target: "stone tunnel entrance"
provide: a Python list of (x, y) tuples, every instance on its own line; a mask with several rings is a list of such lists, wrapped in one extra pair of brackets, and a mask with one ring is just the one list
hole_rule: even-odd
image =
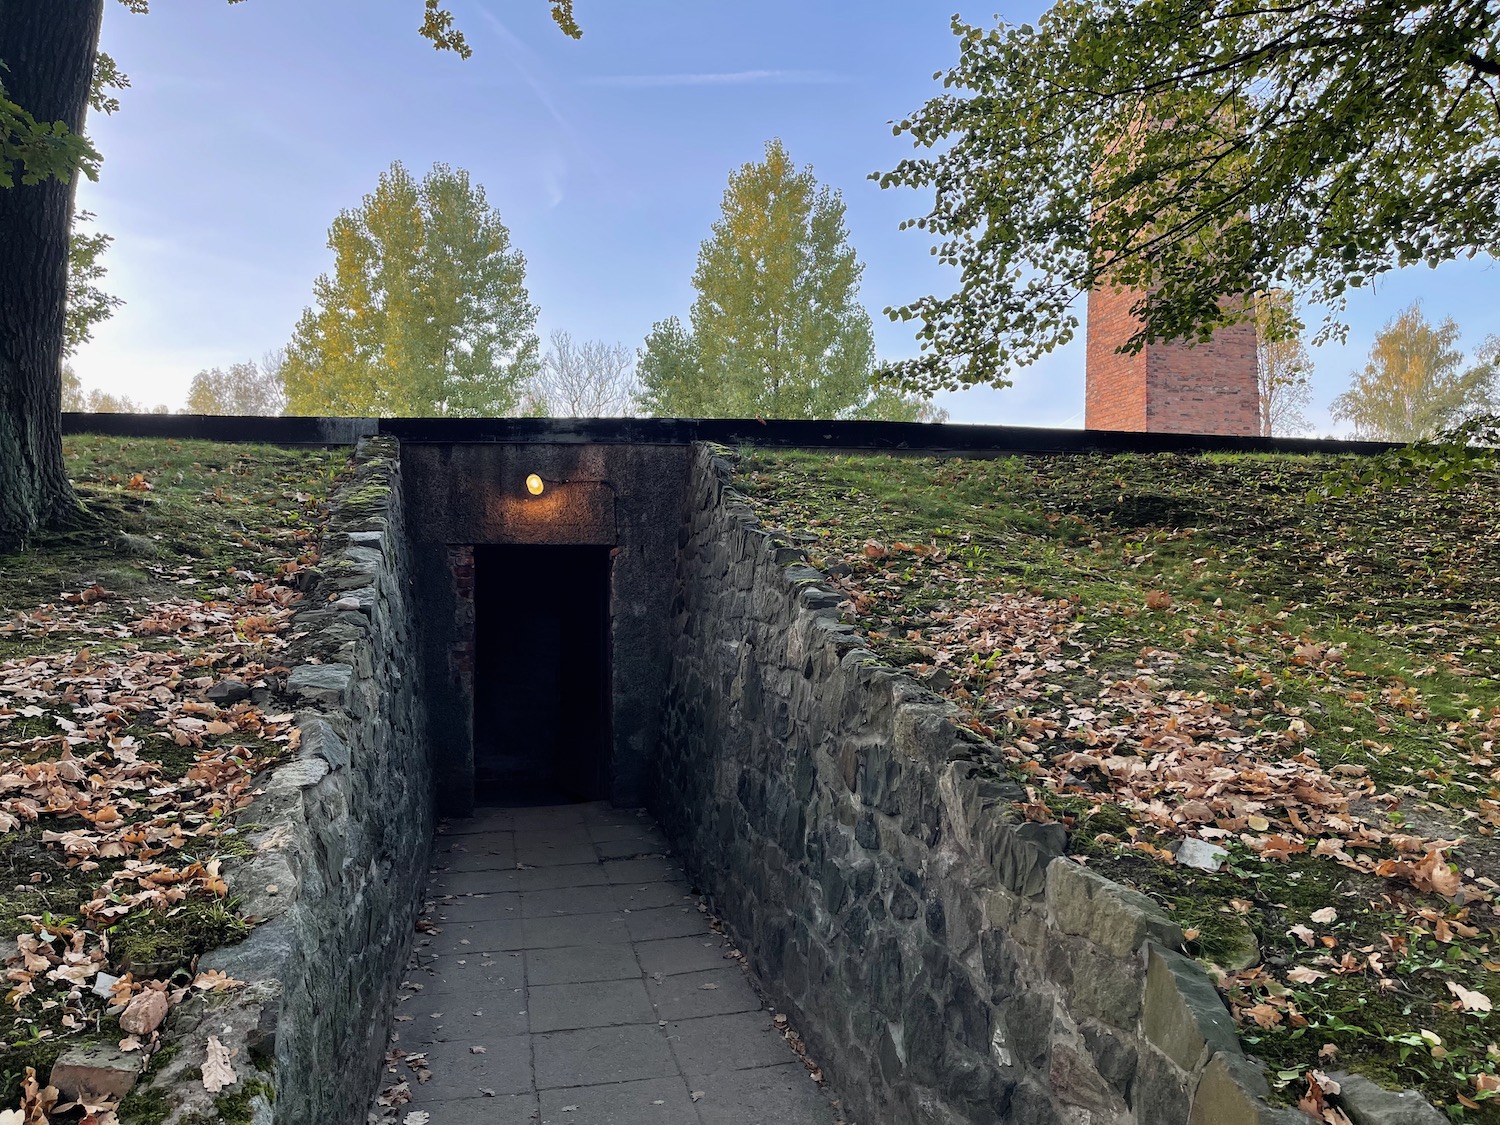
[(670, 668), (670, 611), (689, 455), (688, 447), (634, 443), (547, 443), (433, 441), (403, 444), (402, 476), (408, 504), (416, 579), (412, 588), (420, 624), (422, 689), (426, 700), (437, 809), (442, 815), (467, 816), (477, 807), (605, 800), (624, 808), (644, 805), (660, 741), (663, 700)]
[(477, 804), (497, 806), (533, 805), (606, 799), (609, 794), (610, 727), (609, 622), (610, 549), (603, 546), (478, 546), (474, 552), (475, 663), (473, 702), (475, 794)]

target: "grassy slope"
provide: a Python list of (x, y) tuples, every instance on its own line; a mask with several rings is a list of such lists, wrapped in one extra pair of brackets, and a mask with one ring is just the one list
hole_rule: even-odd
[[(153, 836), (149, 850), (131, 835), (118, 851), (182, 869), (233, 851), (235, 840), (217, 831), (216, 817), (233, 807), (253, 773), (284, 751), (288, 731), (249, 702), (216, 708), (204, 701), (203, 687), (225, 676), (263, 683), (274, 677), (293, 573), (312, 558), (323, 498), (346, 462), (346, 453), (192, 442), (78, 437), (64, 443), (71, 474), (84, 498), (114, 531), (46, 540), (0, 560), (0, 810), (16, 810), (23, 770), (56, 761), (65, 753), (86, 762), (93, 776), (64, 791), (76, 805), (0, 830), (0, 940), (14, 972), (15, 937), (33, 934), (40, 916), (51, 932), (69, 934), (113, 975), (184, 984), (199, 953), (243, 934), (245, 924), (205, 876), (185, 881), (188, 894), (177, 903), (137, 905), (106, 926), (79, 914), (105, 881), (121, 874), (125, 857), (68, 855), (45, 832), (109, 833), (83, 816), (111, 801), (138, 836)], [(14, 1105), (23, 1068), (34, 1065), (43, 1081), (52, 1060), (71, 1037), (122, 1035), (103, 998), (35, 972), (32, 991), (0, 1007), (0, 1109)], [(115, 900), (138, 889), (130, 879), (120, 878)], [(148, 787), (176, 789), (156, 800), (142, 792)]]
[[(1026, 815), (1066, 822), (1075, 854), (1166, 904), (1195, 939), (1191, 952), (1224, 968), (1222, 987), (1251, 1049), (1268, 1062), (1285, 1098), (1298, 1100), (1310, 1068), (1351, 1066), (1391, 1085), (1420, 1087), (1457, 1120), (1500, 1123), (1500, 1106), (1483, 1092), (1496, 1083), (1497, 1046), (1483, 1002), (1500, 996), (1493, 893), (1500, 878), (1495, 743), (1500, 732), (1500, 503), (1493, 478), (1446, 496), (1387, 491), (1310, 504), (1304, 499), (1334, 461), (1270, 456), (1065, 456), (963, 461), (746, 452), (739, 480), (768, 524), (788, 531), (849, 595), (845, 610), (884, 658), (909, 668), (962, 707), (1004, 750), (1003, 769), (1032, 787)], [(1175, 864), (1173, 851), (1186, 835), (1225, 847), (1228, 861), (1214, 874)]]

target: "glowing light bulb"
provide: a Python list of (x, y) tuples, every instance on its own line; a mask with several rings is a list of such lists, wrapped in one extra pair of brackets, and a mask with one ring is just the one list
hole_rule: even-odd
[(541, 477), (533, 472), (526, 479), (526, 486), (529, 493), (535, 496), (539, 496), (543, 493), (545, 485)]

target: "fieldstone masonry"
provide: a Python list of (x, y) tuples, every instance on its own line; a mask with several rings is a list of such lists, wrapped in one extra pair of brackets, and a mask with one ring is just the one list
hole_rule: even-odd
[[(205, 956), (201, 965), (249, 982), (246, 989), (186, 1002), (173, 1015), (172, 1036), (178, 1048), (148, 1081), (170, 1110), (166, 1123), (223, 1119), (227, 1104), (241, 1106), (230, 1117), (264, 1123), (343, 1125), (363, 1122), (385, 1048), (390, 1011), (410, 945), (432, 838), (432, 788), (421, 700), (417, 692), (415, 628), (408, 589), (414, 577), (404, 525), (397, 442), (386, 438), (361, 441), (351, 476), (333, 494), (320, 564), (307, 584), (305, 608), (295, 618), (286, 689), (302, 735), (295, 757), (268, 775), (255, 802), (237, 818), (254, 852), (226, 873), (243, 912), (265, 918), (245, 942)], [(216, 1096), (206, 1092), (199, 1077), (210, 1035), (229, 1048), (238, 1080)]]
[[(671, 602), (671, 614), (631, 623), (631, 640), (673, 636), (670, 654), (634, 650), (616, 666), (617, 695), (640, 712), (626, 726), (632, 739), (661, 727), (653, 756), (628, 757), (624, 793), (648, 785), (653, 811), (775, 1003), (788, 1012), (855, 1119), (872, 1125), (1307, 1125), (1300, 1112), (1268, 1107), (1262, 1068), (1243, 1054), (1229, 1016), (1201, 966), (1181, 953), (1182, 933), (1154, 902), (1069, 859), (1062, 827), (1020, 821), (997, 748), (957, 724), (952, 707), (866, 650), (799, 548), (764, 529), (734, 486), (725, 454), (701, 445), (657, 475), (651, 504), (661, 508), (686, 477), (674, 580), (646, 563), (671, 552), (654, 538), (615, 588), (616, 601)], [(321, 561), (296, 619), (286, 690), (302, 733), (296, 756), (273, 771), (238, 822), (251, 853), (225, 873), (245, 912), (265, 919), (242, 944), (207, 955), (201, 964), (249, 982), (242, 990), (193, 998), (173, 1012), (172, 1043), (144, 1082), (172, 1125), (199, 1120), (356, 1125), (375, 1087), (395, 993), (409, 951), (432, 840), (435, 779), (426, 706), (440, 710), (448, 696), (421, 688), (417, 617), (427, 583), (452, 596), (424, 620), (428, 659), (463, 661), (462, 651), (432, 649), (472, 597), (472, 552), (407, 529), (396, 440), (362, 440), (351, 477), (334, 493)], [(1345, 1077), (1343, 1106), (1356, 1125), (1427, 1125), (1442, 1118), (1419, 1098)], [(211, 1035), (229, 1049), (238, 1080), (215, 1098), (200, 1077)], [(663, 691), (644, 703), (619, 686), (622, 667), (648, 685)], [(645, 482), (652, 466), (643, 452), (629, 471)]]
[(1183, 934), (1155, 903), (1066, 858), (1063, 828), (1018, 821), (1012, 803), (1024, 795), (1002, 775), (997, 749), (955, 723), (955, 711), (910, 678), (879, 663), (838, 616), (838, 596), (821, 586), (796, 547), (763, 529), (732, 485), (731, 463), (702, 446), (694, 463), (680, 545), (672, 678), (654, 811), (778, 1003), (788, 1009), (859, 1121), (1055, 1125), (1306, 1125), (1303, 1114), (1267, 1106), (1261, 1070), (1243, 1055), (1228, 1015), (1202, 968), (1179, 952)]

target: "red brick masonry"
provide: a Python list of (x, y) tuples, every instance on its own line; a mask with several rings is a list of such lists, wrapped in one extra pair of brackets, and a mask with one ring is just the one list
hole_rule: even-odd
[(1256, 362), (1256, 329), (1251, 320), (1220, 329), (1208, 343), (1195, 345), (1179, 341), (1149, 344), (1138, 354), (1121, 354), (1116, 350), (1139, 327), (1130, 309), (1138, 293), (1125, 289), (1091, 291), (1088, 300), (1085, 428), (1102, 430), (1240, 435), (1260, 434)]

